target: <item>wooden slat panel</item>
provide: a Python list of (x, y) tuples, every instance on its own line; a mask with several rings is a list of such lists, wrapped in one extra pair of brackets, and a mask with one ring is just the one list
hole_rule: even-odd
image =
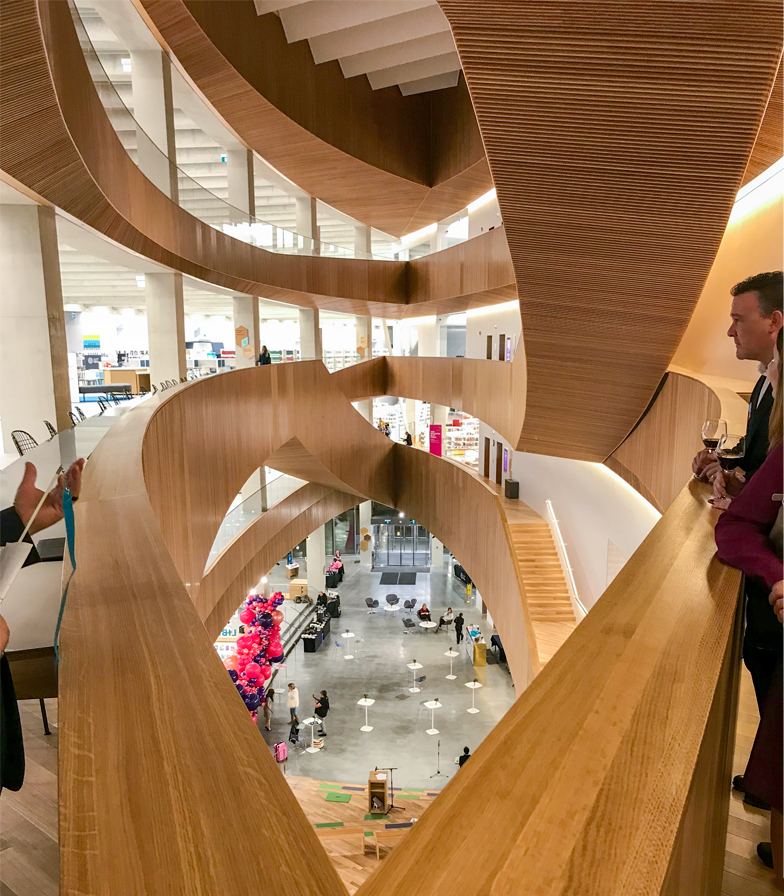
[(223, 234), (185, 212), (154, 187), (128, 157), (109, 122), (91, 81), (65, 0), (40, 3), (40, 22), (35, 0), (3, 0), (3, 29), (2, 80), (0, 168), (29, 190), (131, 250), (184, 273), (241, 292), (335, 311), (392, 318), (463, 310), (508, 299), (513, 293), (513, 274), (501, 232), (442, 252), (436, 275), (433, 261), (401, 262), (277, 255)]
[(764, 117), (755, 142), (753, 151), (748, 163), (743, 179), (744, 185), (756, 177), (781, 158), (784, 153), (784, 68), (780, 62), (777, 76), (766, 108)]
[(280, 21), (276, 15), (258, 16), (250, 0), (215, 2), (199, 0), (137, 0), (137, 6), (204, 99), (245, 143), (305, 191), (361, 221), (397, 237), (455, 213), (493, 186), (464, 80), (454, 89), (404, 98), (397, 87), (374, 92), (365, 78), (344, 79), (338, 61), (315, 66), (307, 43), (287, 44)]
[(702, 424), (708, 417), (722, 417), (720, 400), (708, 386), (695, 379), (675, 373), (669, 373), (666, 382), (649, 411), (633, 431), (605, 462), (612, 469), (639, 491), (654, 507), (663, 512), (671, 503), (692, 475), (691, 465), (694, 455), (702, 448), (701, 433)]
[(745, 4), (684, 4), (667, 0), (566, 2), (440, 0), (454, 35), (492, 171), (517, 278), (528, 368), (528, 399), (520, 449), (601, 461), (617, 447), (646, 407), (682, 335), (717, 250), (756, 137), (780, 57), (782, 4), (777, 0), (758, 0)]

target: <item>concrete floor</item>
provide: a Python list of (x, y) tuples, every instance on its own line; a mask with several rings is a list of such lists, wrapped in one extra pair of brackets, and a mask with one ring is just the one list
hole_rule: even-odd
[[(300, 642), (272, 683), (278, 697), (271, 732), (260, 730), (269, 745), (288, 738), (289, 729), (285, 695), (288, 680), (296, 683), (300, 694), (300, 720), (312, 715), (312, 694), (327, 689), (331, 704), (324, 749), (311, 755), (303, 750), (309, 744), (310, 730), (301, 725), (301, 749), (289, 748), (288, 773), (322, 780), (363, 784), (374, 767), (395, 766), (394, 786), (439, 789), (449, 780), (445, 777), (429, 778), (437, 770), (437, 743), (441, 742), (441, 772), (452, 777), (458, 769), (454, 759), (466, 745), (473, 751), (516, 700), (508, 668), (495, 663), (488, 648), (488, 666), (474, 669), (463, 642), (454, 663), (455, 681), (448, 681), (449, 658), (443, 655), (455, 641), (454, 631), (435, 633), (418, 628), (405, 635), (400, 610), (393, 614), (384, 613), (385, 594), (396, 593), (402, 601), (411, 598), (427, 602), (435, 620), (448, 606), (479, 626), (488, 641), (493, 632), (474, 605), (466, 599), (464, 586), (450, 574), (451, 563), (426, 574), (418, 573), (415, 586), (380, 586), (381, 573), (348, 558), (346, 564), (346, 576), (339, 589), (343, 616), (332, 620), (330, 638), (316, 654), (305, 654)], [(419, 694), (410, 694), (414, 674), (405, 665), (415, 659), (425, 666), (416, 675), (427, 675)], [(351, 661), (343, 659), (344, 650), (333, 646), (347, 628), (354, 633)], [(444, 707), (436, 711), (435, 726), (441, 734), (429, 736), (430, 712), (420, 705), (437, 697)], [(366, 693), (377, 702), (369, 708), (370, 734), (359, 731), (364, 722), (364, 709), (356, 703)], [(477, 715), (465, 712), (471, 705), (471, 691), (463, 685), (475, 678), (485, 686), (476, 692)], [(282, 565), (269, 575), (274, 587), (280, 587), (285, 580)], [(368, 615), (365, 597), (377, 598), (381, 605), (374, 615)]]

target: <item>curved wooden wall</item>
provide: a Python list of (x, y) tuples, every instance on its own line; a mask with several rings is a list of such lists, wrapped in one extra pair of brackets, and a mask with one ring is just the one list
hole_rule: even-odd
[(397, 88), (373, 92), (364, 78), (345, 80), (337, 62), (316, 66), (305, 41), (288, 46), (277, 15), (258, 16), (250, 0), (220, 3), (173, 0), (134, 0), (153, 31), (209, 105), (246, 144), (308, 193), (369, 225), (397, 237), (455, 213), (492, 187), (492, 180), (465, 85), (423, 96), (402, 97)]
[[(192, 554), (204, 555), (203, 513), (217, 519), (252, 467), (293, 429), (320, 460), (355, 486), (367, 481), (380, 498), (412, 511), (427, 525), (438, 518), (446, 544), (496, 568), (494, 583), (503, 583), (504, 533), (491, 525), (482, 500), (489, 490), (457, 465), (393, 443), (378, 434), (337, 396), (322, 365), (308, 362), (222, 374), (150, 399), (113, 427), (90, 458), (77, 514), (77, 568), (64, 620), (60, 676), (61, 866), (63, 892), (190, 894), (220, 892), (345, 894), (214, 652), (211, 631), (224, 586), (214, 588), (215, 606), (207, 606), (207, 586), (192, 600), (178, 570)], [(461, 855), (460, 893), (569, 895), (577, 884), (590, 896), (619, 896), (632, 876), (646, 893), (688, 896), (714, 891), (724, 845), (738, 655), (733, 635), (740, 576), (716, 561), (706, 487), (693, 482), (684, 490), (589, 615), (476, 752), (471, 764), (451, 781), (422, 820), (359, 891), (360, 895), (450, 896), (455, 888), (454, 868), (431, 857), (447, 848)], [(291, 497), (291, 538), (352, 497), (329, 494), (323, 486), (307, 486)], [(255, 826), (276, 832), (275, 863), (248, 846), (238, 814), (251, 791)], [(250, 538), (237, 562), (237, 577), (257, 575), (247, 564), (255, 549), (281, 537), (261, 519), (224, 552), (225, 557)], [(331, 414), (343, 444), (314, 412), (316, 397), (343, 411)]]
[(744, 174), (743, 181), (744, 185), (759, 175), (781, 158), (784, 153), (784, 66), (780, 63), (774, 85), (770, 95), (762, 122), (756, 138), (753, 151)]
[(715, 255), (756, 137), (781, 56), (781, 0), (755, 0), (748, 4), (683, 4), (658, 0), (631, 3), (593, 0), (579, 5), (563, 0), (543, 4), (530, 0), (438, 0), (452, 28), (494, 178), (517, 279), (528, 368), (527, 412), (519, 449), (589, 460), (603, 460), (620, 444), (642, 414), (675, 351)]
[[(513, 286), (513, 276), (502, 234), (493, 232), (447, 252), (448, 274), (432, 276), (433, 260), (412, 263), (418, 273), (412, 276), (404, 262), (277, 255), (225, 235), (188, 214), (152, 185), (125, 152), (108, 120), (90, 78), (65, 0), (3, 0), (0, 123), (4, 134), (0, 150), (0, 168), (28, 190), (133, 251), (189, 275), (248, 294), (351, 313), (396, 318), (467, 308), (502, 300)], [(463, 283), (478, 295), (459, 292)]]
[(700, 434), (703, 422), (709, 417), (722, 417), (721, 401), (707, 385), (695, 379), (675, 373), (668, 373), (666, 381), (651, 407), (636, 427), (618, 448), (606, 459), (605, 464), (629, 483), (660, 512), (665, 511), (692, 476), (691, 464), (694, 456), (703, 446)]
[[(524, 364), (475, 359), (383, 356), (334, 372), (332, 377), (346, 397), (353, 402), (384, 395), (417, 399), (459, 409), (480, 419), (512, 444), (517, 444), (525, 412), (526, 396)], [(521, 345), (517, 353), (524, 354)]]

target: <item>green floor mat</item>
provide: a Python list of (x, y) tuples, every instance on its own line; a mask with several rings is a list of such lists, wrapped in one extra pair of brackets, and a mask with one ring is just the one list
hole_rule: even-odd
[(316, 828), (337, 828), (345, 826), (343, 822), (329, 822), (327, 823), (319, 823), (315, 824)]
[(321, 790), (341, 790), (343, 785), (338, 784), (321, 783), (318, 788)]
[(335, 792), (331, 791), (326, 793), (325, 798), (326, 801), (335, 802), (346, 803), (350, 802), (352, 794), (341, 792)]
[(367, 814), (364, 816), (364, 820), (387, 820), (391, 817), (388, 815), (379, 815)]

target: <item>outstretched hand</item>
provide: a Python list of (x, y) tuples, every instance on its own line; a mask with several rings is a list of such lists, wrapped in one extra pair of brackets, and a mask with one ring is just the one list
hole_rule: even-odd
[[(75, 499), (79, 497), (81, 485), (81, 478), (85, 460), (81, 458), (72, 464), (66, 473), (59, 476), (55, 485), (46, 497), (37, 515), (30, 526), (29, 533), (34, 534), (53, 525), (63, 518), (62, 498), (66, 485)], [(36, 485), (37, 471), (34, 463), (26, 462), (23, 479), (17, 491), (14, 501), (14, 507), (26, 527), (44, 493)]]

